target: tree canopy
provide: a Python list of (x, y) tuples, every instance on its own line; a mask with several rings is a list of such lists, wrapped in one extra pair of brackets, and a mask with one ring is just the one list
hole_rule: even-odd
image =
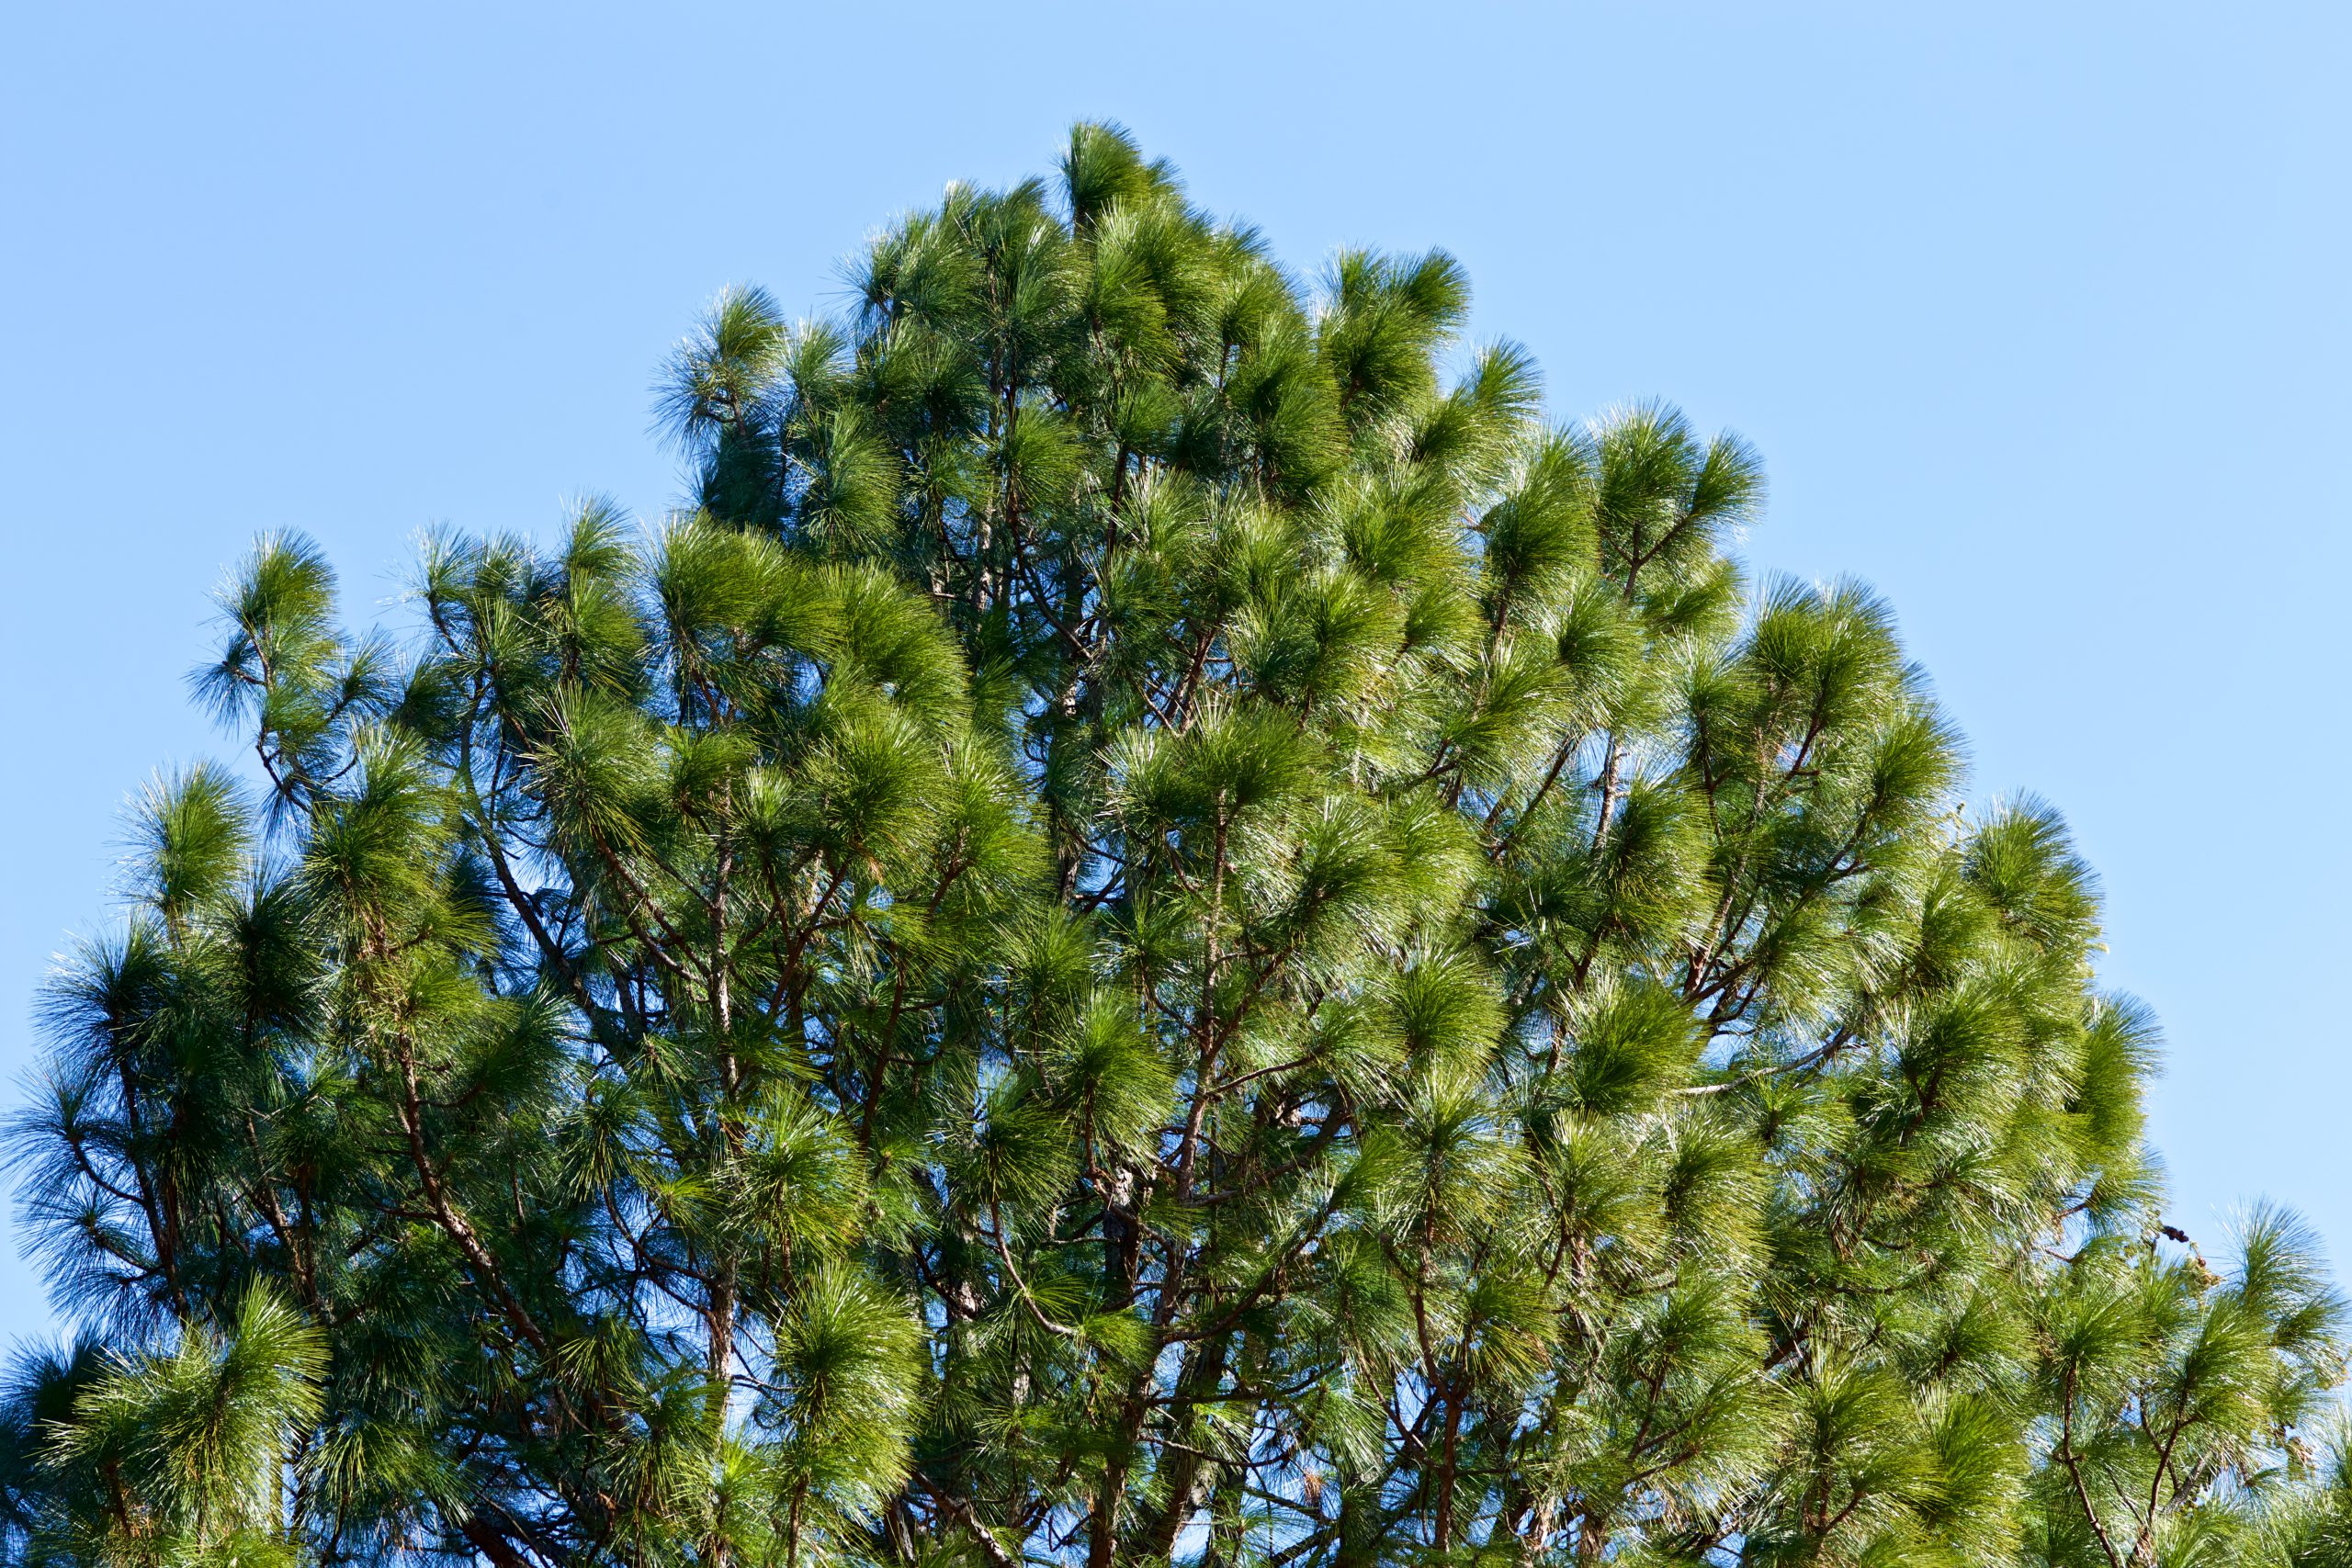
[(1657, 403), (1557, 423), (1521, 349), (1464, 344), (1468, 283), (1449, 256), (1347, 254), (1302, 281), (1111, 126), (1080, 125), (1054, 177), (948, 194), (872, 241), (840, 318), (794, 322), (756, 288), (725, 294), (662, 373), (658, 406), (693, 475), (688, 503), (650, 529), (592, 502), (554, 538), (435, 536), (395, 632), (346, 631), (327, 561), (298, 536), (265, 538), (220, 595), (222, 647), (196, 686), (252, 759), (160, 778), (138, 807), (127, 919), (62, 968), (45, 1002), (46, 1065), (9, 1145), (39, 1254), (82, 1337), (20, 1364), (0, 1412), (0, 1538), (25, 1564), (379, 1564), (441, 1557), (506, 1568), (1699, 1563), (2134, 1568), (2352, 1563), (2352, 1475), (2330, 1433), (2345, 1308), (2299, 1224), (2262, 1208), (2210, 1256), (2168, 1224), (2141, 1112), (2157, 1036), (2143, 1008), (2101, 987), (2097, 885), (2046, 805), (1963, 801), (1962, 747), (1879, 600), (1856, 583), (1750, 582), (1731, 550), (1765, 496), (1758, 455)]

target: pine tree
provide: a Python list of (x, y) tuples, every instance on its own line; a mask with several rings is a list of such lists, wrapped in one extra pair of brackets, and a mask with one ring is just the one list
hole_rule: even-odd
[(1055, 179), (948, 195), (872, 243), (844, 319), (793, 324), (756, 289), (727, 294), (664, 372), (661, 409), (695, 476), (690, 506), (650, 533), (592, 502), (556, 542), (435, 537), (396, 637), (345, 632), (327, 563), (299, 537), (266, 538), (221, 596), (224, 647), (197, 687), (254, 760), (159, 780), (141, 806), (128, 920), (61, 970), (48, 999), (46, 1074), (12, 1144), (40, 1253), (85, 1339), (22, 1368), (0, 1414), (0, 1532), (26, 1564), (372, 1563), (440, 1555), (508, 1568), (565, 1565), (1691, 1563), (2126, 1567), (2352, 1563), (2352, 1456), (2331, 1435), (2345, 1310), (2296, 1222), (2256, 1210), (2218, 1268), (2165, 1221), (2140, 1108), (2157, 1039), (2143, 1009), (2099, 987), (2097, 886), (2048, 807), (1963, 804), (1960, 745), (1877, 599), (1855, 584), (1749, 583), (1730, 550), (1764, 500), (1757, 454), (1654, 404), (1555, 424), (1523, 351), (1461, 346), (1468, 286), (1450, 257), (1346, 254), (1305, 285), (1108, 126), (1079, 126)]

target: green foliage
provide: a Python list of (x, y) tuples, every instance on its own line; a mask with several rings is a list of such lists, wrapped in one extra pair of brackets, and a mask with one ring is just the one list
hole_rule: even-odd
[(551, 547), (448, 536), (427, 546), (403, 642), (351, 638), (316, 550), (266, 540), (222, 594), (224, 649), (198, 692), (255, 748), (254, 789), (209, 766), (155, 784), (139, 808), (129, 920), (56, 977), (44, 1077), (12, 1145), (42, 1258), (94, 1338), (23, 1370), (0, 1412), (0, 1535), (25, 1563), (480, 1561), (491, 1564), (1601, 1563), (2175, 1565), (2352, 1562), (2352, 1474), (2328, 1424), (2344, 1313), (2294, 1223), (2261, 1211), (2218, 1270), (2168, 1228), (2140, 1112), (2154, 1028), (2096, 981), (2097, 887), (2047, 807), (1962, 806), (1960, 743), (1867, 591), (1744, 581), (1728, 549), (1763, 503), (1756, 454), (1656, 404), (1555, 426), (1518, 348), (1461, 349), (1468, 283), (1451, 257), (1346, 254), (1306, 288), (1111, 127), (1080, 126), (1054, 181), (948, 194), (873, 241), (848, 320), (792, 324), (756, 289), (728, 293), (668, 367), (659, 408), (696, 475), (691, 508), (647, 535), (592, 502)]

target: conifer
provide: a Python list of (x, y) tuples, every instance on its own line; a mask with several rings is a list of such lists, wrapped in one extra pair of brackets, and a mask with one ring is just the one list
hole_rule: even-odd
[(433, 538), (395, 633), (346, 631), (327, 561), (300, 537), (265, 538), (221, 594), (222, 649), (196, 686), (252, 759), (159, 780), (139, 807), (126, 920), (56, 976), (41, 1078), (10, 1145), (41, 1260), (82, 1340), (21, 1365), (0, 1409), (0, 1537), (10, 1562), (119, 1568), (468, 1560), (496, 1568), (1499, 1564), (2111, 1568), (2352, 1564), (2352, 1453), (2333, 1436), (2345, 1306), (2292, 1216), (2256, 1209), (2227, 1246), (2171, 1228), (2141, 1108), (2158, 1044), (2146, 1011), (2100, 986), (2098, 886), (2047, 805), (1964, 802), (1962, 743), (1867, 589), (1748, 579), (1733, 550), (1765, 502), (1758, 455), (1657, 403), (1559, 422), (1516, 344), (1464, 345), (1469, 285), (1452, 257), (1349, 254), (1302, 281), (1112, 126), (1080, 125), (1055, 175), (998, 192), (958, 186), (872, 242), (842, 318), (794, 323), (760, 290), (727, 293), (664, 369), (658, 407), (693, 474), (689, 503), (650, 532), (593, 502), (545, 548), (512, 536)]

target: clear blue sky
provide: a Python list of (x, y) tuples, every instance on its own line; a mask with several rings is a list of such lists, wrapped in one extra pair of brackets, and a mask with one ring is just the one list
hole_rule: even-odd
[[(597, 490), (650, 515), (679, 493), (679, 475), (646, 435), (652, 368), (711, 293), (742, 280), (813, 309), (839, 297), (837, 263), (874, 224), (959, 177), (996, 183), (1046, 167), (1072, 118), (1117, 118), (1183, 168), (1204, 204), (1253, 220), (1302, 267), (1344, 244), (1452, 248), (1476, 281), (1477, 333), (1518, 337), (1539, 354), (1562, 417), (1655, 393), (1761, 446), (1774, 501), (1748, 551), (1759, 570), (1874, 582), (1973, 742), (1976, 798), (2030, 787), (2068, 813), (2109, 893), (2110, 979), (2157, 1008), (2171, 1041), (2154, 1129), (2176, 1176), (2175, 1220), (2202, 1236), (2238, 1199), (2267, 1194), (2302, 1208), (2351, 1278), (2352, 1164), (2345, 1157), (2352, 857), (2345, 834), (2347, 491), (2352, 6), (9, 6), (0, 23), (0, 522), (7, 542), (0, 767), (0, 1080), (27, 1070), (33, 989), (63, 939), (106, 919), (125, 798), (154, 767), (225, 748), (187, 704), (182, 676), (207, 647), (205, 592), (260, 529), (305, 528), (341, 562), (353, 614), (383, 615), (421, 526), (547, 529), (565, 495)], [(34, 1276), (10, 1246), (0, 1261), (0, 1337), (46, 1320)]]

